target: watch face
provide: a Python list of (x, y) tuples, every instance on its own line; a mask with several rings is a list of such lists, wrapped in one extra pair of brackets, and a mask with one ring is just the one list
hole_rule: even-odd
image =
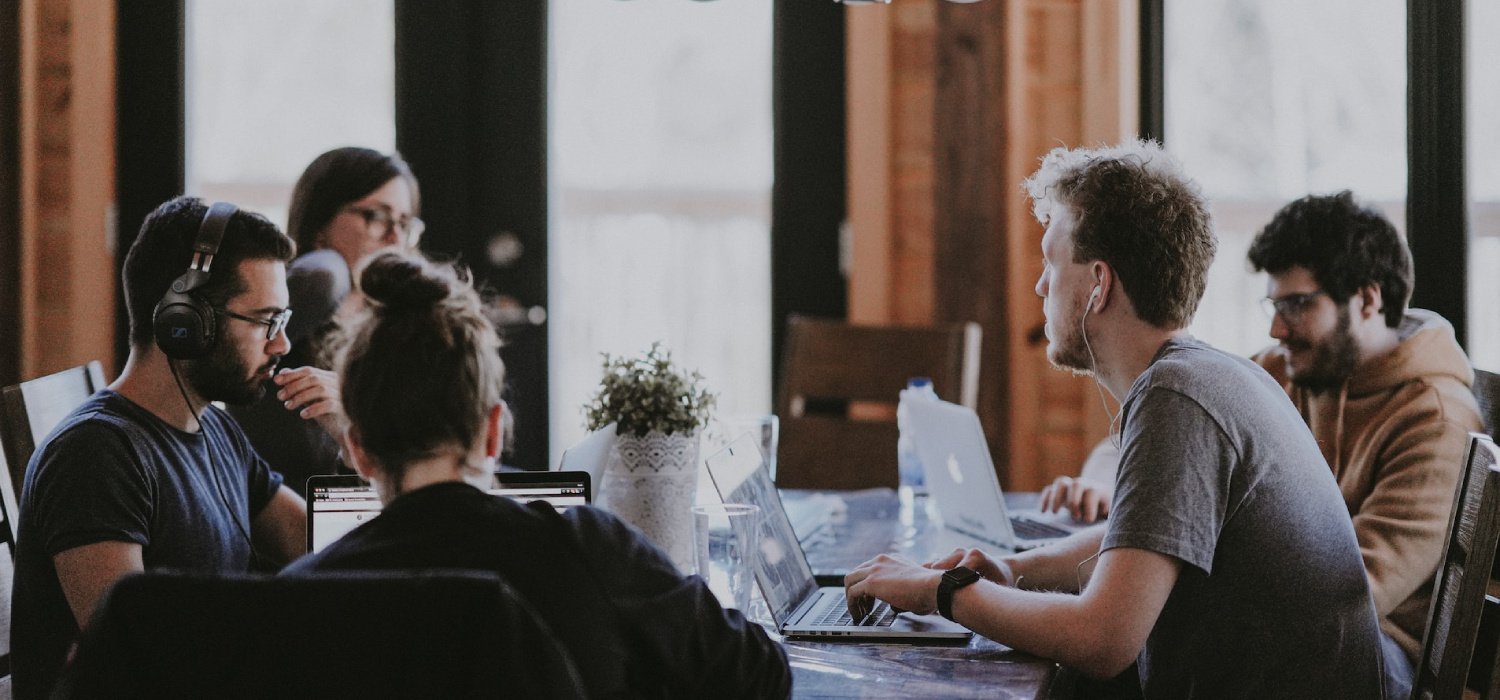
[(944, 573), (944, 578), (955, 584), (962, 585), (966, 585), (974, 582), (981, 578), (977, 572), (965, 567), (956, 567), (949, 570)]

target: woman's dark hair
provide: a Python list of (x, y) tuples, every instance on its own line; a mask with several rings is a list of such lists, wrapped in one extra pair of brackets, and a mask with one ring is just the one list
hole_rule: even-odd
[(463, 455), (482, 437), (490, 410), (500, 403), (505, 370), (499, 355), (500, 340), (465, 272), (455, 267), (433, 263), (415, 253), (386, 250), (371, 256), (359, 276), (359, 285), (367, 301), (366, 307), (343, 325), (333, 337), (335, 368), (340, 375), (343, 407), (366, 452), (376, 459), (378, 468), (398, 484), (409, 461), (447, 453)]
[(1381, 290), (1386, 325), (1394, 329), (1400, 325), (1410, 298), (1413, 285), (1413, 263), (1404, 239), (1384, 216), (1374, 209), (1360, 205), (1349, 190), (1332, 195), (1303, 197), (1283, 207), (1254, 239), (1248, 253), (1249, 260), (1256, 270), (1279, 274), (1297, 265), (1309, 270), (1321, 288), (1336, 302), (1346, 302), (1363, 287), (1375, 283)]
[(413, 215), (420, 214), (420, 197), (418, 185), (407, 163), (397, 153), (385, 154), (368, 148), (342, 147), (323, 153), (307, 167), (295, 185), (290, 206), (287, 232), (296, 242), (299, 253), (307, 253), (325, 247), (319, 236), (343, 207), (368, 195), (396, 177), (403, 178), (411, 191)]

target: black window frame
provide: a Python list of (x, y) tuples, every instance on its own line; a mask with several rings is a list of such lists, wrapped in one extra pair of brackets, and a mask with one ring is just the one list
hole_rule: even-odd
[[(1451, 322), (1460, 345), (1468, 348), (1468, 198), (1465, 177), (1465, 0), (1407, 0), (1407, 140), (1408, 180), (1406, 218), (1406, 233), (1414, 264), (1416, 283), (1410, 306), (1433, 310)], [(1140, 0), (1140, 135), (1168, 143), (1164, 126), (1165, 0)]]

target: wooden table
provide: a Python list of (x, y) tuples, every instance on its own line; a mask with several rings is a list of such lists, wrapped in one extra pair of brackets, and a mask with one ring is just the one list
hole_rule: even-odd
[[(964, 646), (812, 642), (803, 640), (783, 640), (794, 675), (793, 696), (799, 698), (863, 697), (940, 698), (1045, 698), (1058, 669), (1055, 663), (1011, 649), (977, 634)], [(836, 493), (783, 490), (783, 499), (796, 525), (812, 533), (799, 532), (811, 564), (818, 575), (846, 571), (881, 552), (901, 552), (919, 562), (950, 551), (955, 541), (929, 524), (922, 497), (915, 506), (903, 509), (895, 492), (888, 489)], [(819, 526), (817, 518), (799, 517), (811, 511), (825, 512), (831, 508), (834, 514)], [(757, 614), (763, 621), (770, 617), (761, 603)]]

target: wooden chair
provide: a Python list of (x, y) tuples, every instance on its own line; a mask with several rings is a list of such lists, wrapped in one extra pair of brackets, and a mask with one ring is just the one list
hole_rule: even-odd
[(1475, 368), (1474, 372), (1475, 376), (1472, 388), (1484, 425), (1485, 431), (1493, 437), (1496, 431), (1500, 429), (1500, 374)]
[(492, 572), (335, 572), (313, 577), (220, 577), (198, 574), (152, 572), (127, 577), (114, 586), (97, 608), (53, 697), (60, 698), (286, 698), (376, 697), (381, 698), (584, 697), (581, 680), (571, 657), (521, 597)]
[[(977, 401), (981, 328), (972, 322), (923, 327), (852, 325), (841, 321), (793, 316), (789, 321), (777, 405), (780, 422), (777, 483), (782, 488), (850, 489), (897, 486), (897, 429), (892, 408), (910, 377), (931, 376), (938, 397), (974, 408)], [(851, 411), (851, 405), (886, 404), (874, 411)]]
[[(1500, 453), (1489, 436), (1473, 433), (1467, 459), (1460, 479), (1447, 538), (1447, 548), (1436, 578), (1424, 641), (1413, 684), (1413, 700), (1457, 700), (1462, 697), (1476, 648), (1481, 647), (1479, 634), (1484, 613), (1489, 576), (1500, 535)], [(1481, 664), (1494, 662), (1492, 658), (1477, 658)], [(1494, 634), (1495, 625), (1489, 625), (1489, 633)], [(1487, 648), (1494, 648), (1492, 639)]]
[(0, 437), (0, 514), (5, 522), (0, 531), (0, 538), (4, 539), (5, 547), (0, 548), (0, 698), (11, 698), (10, 677), (11, 662), (10, 645), (11, 603), (13, 588), (18, 509), (16, 495), (6, 460), (3, 437)]
[(96, 391), (106, 386), (102, 365), (96, 361), (4, 388), (0, 394), (3, 398), (3, 408), (0, 412), (0, 426), (3, 430), (12, 482), (17, 493), (22, 492), (25, 470), (38, 442), (47, 436), (65, 416)]

